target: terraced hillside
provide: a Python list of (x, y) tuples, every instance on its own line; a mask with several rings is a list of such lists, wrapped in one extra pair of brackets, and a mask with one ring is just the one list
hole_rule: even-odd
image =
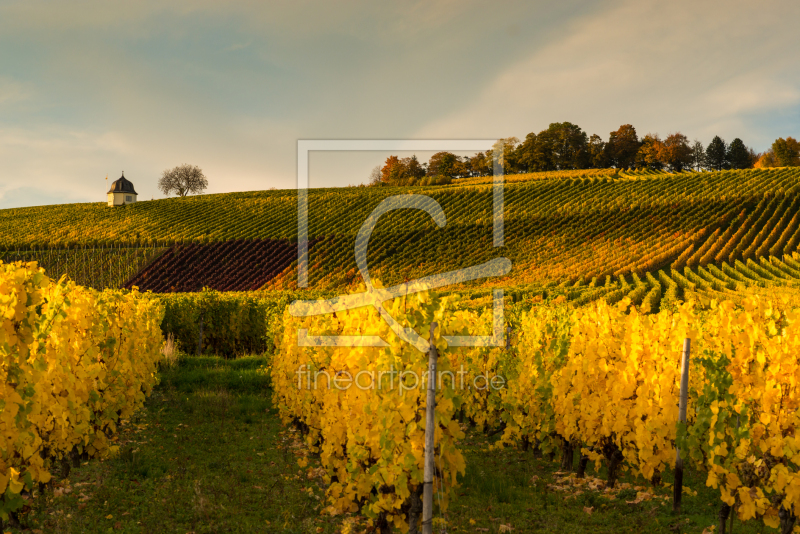
[[(562, 294), (581, 303), (601, 296), (613, 301), (628, 295), (637, 303), (653, 308), (693, 292), (710, 299), (749, 290), (774, 291), (800, 283), (800, 266), (792, 255), (800, 243), (800, 169), (779, 169), (670, 174), (649, 172), (581, 171), (508, 176), (505, 186), (505, 242), (502, 248), (492, 248), (492, 179), (471, 179), (450, 185), (429, 187), (316, 189), (309, 192), (309, 233), (316, 243), (310, 250), (309, 280), (311, 289), (337, 289), (359, 280), (353, 252), (354, 238), (364, 220), (381, 201), (393, 195), (414, 193), (431, 196), (441, 205), (447, 217), (447, 226), (439, 229), (426, 213), (416, 210), (397, 210), (382, 216), (371, 238), (368, 255), (371, 274), (388, 284), (468, 266), (501, 256), (511, 259), (513, 269), (507, 279), (477, 282), (482, 286), (513, 286), (544, 295)], [(193, 254), (159, 275), (158, 291), (214, 287), (212, 272), (229, 262), (225, 253), (211, 252), (218, 242), (269, 240), (291, 243), (297, 241), (296, 191), (263, 191), (148, 201), (113, 209), (99, 203), (0, 210), (0, 252), (6, 258), (44, 259), (48, 252), (103, 247), (115, 242), (119, 250), (187, 250), (190, 243)], [(296, 261), (283, 254), (280, 269), (271, 268), (267, 276), (255, 276), (265, 263), (241, 261), (216, 289), (248, 290), (256, 279), (267, 289), (288, 289), (296, 287)], [(148, 289), (142, 266), (124, 280)], [(237, 285), (231, 279), (251, 281)]]

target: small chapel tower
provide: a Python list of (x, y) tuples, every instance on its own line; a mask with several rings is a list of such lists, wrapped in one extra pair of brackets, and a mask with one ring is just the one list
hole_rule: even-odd
[(113, 182), (107, 194), (108, 206), (117, 206), (135, 203), (137, 200), (137, 194), (132, 183), (124, 177), (124, 170), (122, 176), (117, 180)]

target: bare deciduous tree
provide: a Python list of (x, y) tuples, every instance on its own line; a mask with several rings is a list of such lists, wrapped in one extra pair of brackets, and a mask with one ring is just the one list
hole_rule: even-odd
[(190, 193), (200, 194), (208, 187), (208, 182), (202, 171), (199, 167), (186, 164), (176, 167), (170, 170), (165, 170), (158, 182), (159, 189), (166, 195), (174, 193), (182, 197)]
[(369, 175), (368, 186), (377, 186), (382, 185), (382, 171), (381, 173), (382, 166), (377, 164), (372, 170)]

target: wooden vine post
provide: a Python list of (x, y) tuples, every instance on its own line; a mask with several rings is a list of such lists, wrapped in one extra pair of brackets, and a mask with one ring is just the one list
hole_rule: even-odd
[(427, 391), (425, 436), (424, 455), (423, 500), (422, 523), (422, 534), (432, 534), (433, 520), (433, 486), (435, 465), (434, 460), (435, 410), (436, 378), (437, 360), (438, 356), (434, 341), (434, 333), (437, 323), (433, 322), (430, 328), (429, 369)]
[[(683, 345), (680, 390), (679, 413), (679, 421), (685, 424), (686, 420), (688, 395), (689, 361), (690, 353), (690, 339), (686, 338)], [(674, 475), (673, 508), (674, 512), (680, 513), (682, 492), (683, 468), (683, 462), (680, 453), (680, 449), (676, 446), (676, 457)]]

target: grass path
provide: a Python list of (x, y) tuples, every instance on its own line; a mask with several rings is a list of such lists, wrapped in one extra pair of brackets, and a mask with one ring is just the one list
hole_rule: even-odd
[(119, 436), (120, 456), (109, 460), (88, 462), (71, 472), (69, 478), (37, 501), (26, 521), (31, 528), (47, 533), (121, 532), (126, 533), (208, 533), (219, 532), (246, 533), (279, 531), (294, 532), (334, 532), (334, 524), (319, 521), (318, 500), (302, 490), (315, 482), (302, 478), (292, 447), (291, 433), (283, 429), (270, 405), (266, 380), (255, 371), (264, 361), (257, 358), (244, 358), (228, 362), (214, 358), (189, 358), (178, 369), (164, 371), (161, 384), (146, 403), (146, 410), (124, 427)]
[[(313, 463), (309, 468), (299, 469), (296, 454), (301, 447), (298, 434), (281, 426), (269, 400), (268, 382), (255, 371), (265, 360), (253, 357), (227, 361), (208, 357), (184, 357), (177, 368), (163, 371), (162, 381), (140, 414), (124, 426), (119, 435), (120, 456), (104, 461), (91, 460), (78, 467), (52, 489), (32, 500), (21, 524), (30, 534), (93, 533), (243, 533), (276, 532), (318, 534), (340, 532), (343, 524), (358, 518), (320, 516), (324, 503), (322, 480)], [(698, 492), (697, 496), (685, 495), (683, 516), (672, 515), (669, 486), (655, 490), (624, 475), (617, 493), (604, 493), (591, 467), (583, 486), (576, 485), (567, 475), (557, 472), (557, 464), (514, 449), (490, 451), (488, 439), (471, 430), (463, 445), (469, 468), (446, 516), (449, 532), (614, 533), (701, 533), (715, 522), (718, 502), (715, 492), (704, 487), (704, 479), (688, 472), (687, 485)], [(735, 521), (734, 533), (775, 532), (752, 520), (744, 525)], [(354, 523), (354, 532), (364, 532), (364, 521)]]

